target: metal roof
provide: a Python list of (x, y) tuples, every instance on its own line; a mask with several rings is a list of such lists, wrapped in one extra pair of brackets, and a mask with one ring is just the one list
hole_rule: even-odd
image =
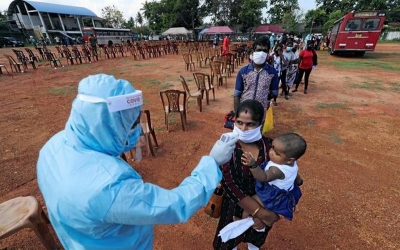
[(35, 9), (40, 12), (45, 12), (62, 14), (73, 15), (86, 16), (90, 16), (97, 17), (97, 15), (92, 11), (86, 8), (82, 7), (71, 6), (58, 4), (49, 3), (32, 1), (28, 0), (15, 0), (9, 5), (15, 5), (22, 2), (25, 2), (30, 5)]
[(260, 25), (252, 32), (255, 33), (282, 33), (286, 31), (279, 25)]

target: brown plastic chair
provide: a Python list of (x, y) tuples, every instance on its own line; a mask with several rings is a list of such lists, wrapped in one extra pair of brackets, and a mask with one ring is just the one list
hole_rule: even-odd
[(200, 112), (202, 112), (202, 95), (201, 91), (191, 91), (189, 87), (186, 82), (185, 78), (181, 75), (180, 76), (180, 80), (184, 89), (187, 94), (186, 109), (187, 112), (188, 110), (188, 100), (189, 98), (193, 98), (196, 99), (198, 107), (199, 107)]
[(45, 248), (49, 250), (58, 248), (51, 234), (47, 225), (50, 223), (48, 218), (42, 209), (40, 204), (36, 198), (32, 196), (25, 197), (18, 197), (4, 202), (0, 204), (0, 240), (5, 238), (25, 228), (31, 228), (39, 238)]
[(186, 100), (187, 100), (185, 91), (177, 90), (167, 90), (163, 91), (160, 91), (160, 95), (162, 102), (165, 115), (165, 123), (167, 127), (167, 131), (169, 131), (169, 122), (168, 118), (170, 114), (175, 112), (180, 114), (181, 122), (183, 131), (185, 131), (185, 125), (187, 124), (186, 113)]
[(0, 65), (0, 75), (3, 75), (4, 73), (2, 69), (4, 68), (8, 75), (11, 76), (12, 76), (9, 72), (5, 65)]
[(223, 83), (224, 81), (227, 89), (227, 80), (228, 76), (227, 74), (222, 72), (222, 66), (223, 62), (216, 60), (218, 61), (212, 61), (210, 62), (211, 74), (211, 81), (212, 85), (215, 77), (217, 80), (217, 88), (219, 88), (219, 86), (223, 86)]
[(205, 92), (206, 96), (206, 102), (208, 106), (209, 104), (209, 92), (212, 91), (213, 95), (213, 99), (215, 102), (215, 91), (214, 87), (211, 83), (210, 80), (210, 76), (207, 74), (202, 73), (198, 72), (194, 72), (193, 75), (197, 85), (199, 91), (200, 91), (203, 99), (204, 95)]
[(4, 55), (7, 59), (10, 65), (12, 73), (13, 71), (17, 72), (24, 73), (24, 67), (22, 63), (21, 62), (17, 62), (12, 56), (4, 54)]
[(55, 68), (56, 70), (59, 67), (64, 67), (64, 66), (61, 62), (59, 58), (56, 57), (54, 53), (52, 53), (48, 50), (44, 52), (48, 61), (50, 62), (50, 66)]
[(192, 71), (192, 67), (193, 65), (193, 70), (195, 70), (195, 64), (192, 60), (192, 55), (188, 53), (184, 53), (183, 56), (184, 61), (186, 66), (186, 70), (189, 70), (189, 68), (191, 72)]

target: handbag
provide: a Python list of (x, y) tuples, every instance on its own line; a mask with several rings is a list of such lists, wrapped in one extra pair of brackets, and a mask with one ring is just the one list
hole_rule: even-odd
[(219, 218), (220, 216), (223, 198), (224, 196), (224, 192), (223, 188), (221, 184), (219, 184), (216, 188), (207, 205), (205, 206), (204, 211), (207, 215), (213, 218)]
[(274, 121), (273, 116), (273, 112), (272, 105), (270, 105), (266, 112), (265, 119), (262, 129), (262, 135), (270, 131), (275, 127), (273, 125)]
[(224, 128), (230, 129), (233, 130), (235, 121), (235, 113), (234, 111), (230, 111), (229, 113), (225, 115), (224, 120)]

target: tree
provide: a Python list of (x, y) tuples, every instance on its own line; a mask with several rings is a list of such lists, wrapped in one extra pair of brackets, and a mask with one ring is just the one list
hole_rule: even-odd
[(101, 9), (102, 12), (102, 16), (104, 24), (107, 26), (115, 28), (121, 28), (122, 24), (125, 23), (122, 12), (120, 11), (113, 5), (114, 6), (108, 6), (103, 9)]
[(329, 30), (333, 25), (335, 21), (339, 19), (344, 15), (340, 10), (333, 11), (335, 12), (330, 13), (327, 22), (324, 24), (323, 29), (326, 33), (329, 31)]
[(270, 9), (266, 12), (269, 14), (270, 18), (270, 22), (273, 23), (280, 24), (285, 14), (289, 14), (294, 17), (295, 11), (300, 10), (299, 3), (298, 5), (298, 0), (270, 0)]
[(303, 16), (303, 12), (300, 10), (296, 10), (291, 13), (289, 12), (284, 14), (283, 18), (282, 19), (282, 25), (285, 30), (289, 32), (293, 31), (294, 32), (298, 32), (300, 28), (300, 23), (302, 22)]
[(242, 26), (241, 31), (244, 32), (248, 32), (250, 28), (256, 27), (257, 26), (261, 24), (262, 18), (262, 9), (268, 6), (266, 1), (258, 0), (244, 0), (243, 4), (240, 9), (239, 14), (238, 23), (243, 25)]
[(328, 17), (325, 11), (326, 10), (320, 9), (322, 8), (318, 8), (314, 10), (309, 10), (305, 15), (304, 22), (305, 20), (305, 28), (309, 30), (312, 26), (315, 29), (320, 31), (325, 24), (328, 20)]
[(136, 23), (140, 24), (140, 28), (143, 24), (143, 18), (140, 12), (138, 12), (136, 16)]

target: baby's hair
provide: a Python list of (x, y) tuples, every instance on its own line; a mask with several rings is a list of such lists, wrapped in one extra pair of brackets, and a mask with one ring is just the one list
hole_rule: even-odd
[(284, 152), (287, 158), (293, 158), (296, 160), (300, 158), (305, 152), (307, 147), (307, 144), (305, 140), (299, 135), (295, 133), (286, 133), (276, 137), (275, 140), (278, 140), (283, 143), (284, 147)]

